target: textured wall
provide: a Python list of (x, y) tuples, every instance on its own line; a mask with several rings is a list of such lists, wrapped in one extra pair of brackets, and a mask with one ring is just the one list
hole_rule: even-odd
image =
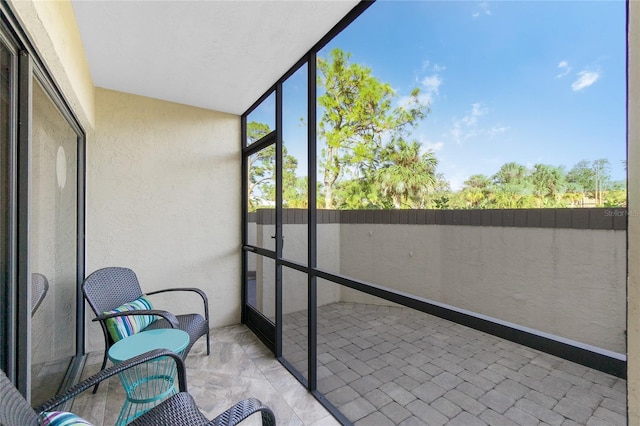
[(94, 126), (95, 116), (94, 87), (71, 2), (70, 0), (43, 1), (23, 1), (9, 0), (10, 5), (21, 21), (31, 40), (35, 45), (51, 73), (63, 92), (65, 97), (84, 128), (89, 133)]
[[(209, 297), (212, 328), (240, 322), (240, 175), (240, 120), (237, 116), (96, 88), (96, 131), (87, 148), (87, 274), (103, 266), (126, 266), (136, 271), (144, 291), (177, 286), (196, 286), (206, 291)], [(156, 304), (177, 313), (191, 311), (198, 305), (197, 299), (189, 294)], [(101, 341), (101, 334), (93, 323), (89, 335), (90, 350)]]
[[(266, 317), (275, 318), (275, 264), (272, 259), (260, 256), (251, 255), (250, 259), (256, 259), (257, 266), (249, 265), (249, 270), (254, 266), (257, 273), (257, 307)], [(297, 271), (284, 267), (283, 272), (283, 314), (306, 310), (308, 305), (308, 287), (307, 278)], [(340, 224), (324, 224), (319, 226), (318, 239), (318, 264), (320, 268), (336, 271), (340, 269)], [(283, 258), (305, 264), (307, 260), (307, 224), (283, 225), (284, 244), (283, 249)], [(322, 280), (318, 280), (317, 302), (319, 306), (340, 301), (340, 286), (332, 285)], [(258, 234), (257, 245), (272, 250), (276, 249), (270, 236), (275, 232), (275, 226), (260, 224), (256, 226), (252, 224)]]
[[(619, 353), (625, 353), (626, 259), (626, 232), (622, 230), (551, 228), (528, 228), (485, 226), (446, 226), (436, 225), (331, 223), (318, 225), (318, 264), (320, 268), (413, 295), (432, 300)], [(340, 301), (380, 304), (389, 302), (343, 287), (318, 283), (318, 305)], [(274, 314), (274, 282), (273, 261), (269, 259), (270, 268), (263, 270), (258, 266), (258, 305), (268, 317)], [(285, 269), (285, 313), (306, 310), (306, 278), (300, 282), (298, 275), (288, 276)], [(306, 225), (284, 225), (285, 243), (291, 258), (306, 250), (297, 243), (306, 240)], [(257, 232), (266, 240), (273, 234), (273, 225), (257, 225)]]
[(341, 229), (341, 250), (340, 273), (468, 310), (621, 353), (625, 353), (625, 231), (418, 225), (343, 225)]

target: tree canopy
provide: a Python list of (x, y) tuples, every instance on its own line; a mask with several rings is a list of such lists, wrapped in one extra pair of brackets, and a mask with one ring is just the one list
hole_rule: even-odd
[[(433, 151), (425, 149), (412, 135), (412, 131), (424, 121), (430, 111), (430, 105), (424, 101), (417, 87), (402, 99), (392, 87), (376, 78), (370, 68), (350, 61), (350, 54), (334, 48), (326, 58), (318, 58), (318, 144), (320, 148), (317, 196), (318, 208), (333, 209), (391, 209), (414, 208), (457, 209), (570, 207), (593, 206), (626, 206), (625, 182), (612, 182), (609, 159), (580, 160), (567, 173), (564, 166), (538, 163), (531, 168), (515, 162), (506, 162), (491, 176), (472, 174), (459, 190), (454, 191), (444, 175), (437, 173), (438, 159)], [(275, 144), (251, 155), (249, 162), (249, 208), (273, 207), (275, 203)], [(308, 178), (296, 176), (298, 161), (283, 148), (283, 207), (308, 207)], [(247, 136), (251, 144), (273, 131), (265, 123), (251, 122), (247, 126)]]
[[(318, 58), (318, 86), (321, 93), (318, 97), (318, 104), (321, 111), (318, 128), (318, 137), (322, 147), (321, 154), (323, 208), (350, 207), (360, 204), (371, 208), (409, 202), (408, 190), (415, 190), (425, 192), (432, 183), (435, 170), (429, 163), (434, 157), (420, 152), (420, 144), (416, 141), (407, 141), (411, 131), (429, 113), (429, 107), (420, 100), (418, 88), (413, 89), (407, 100), (401, 103), (399, 97), (389, 84), (382, 82), (372, 74), (372, 70), (357, 63), (350, 63), (350, 55), (339, 49), (333, 49), (327, 58)], [(429, 174), (424, 179), (406, 182), (402, 176), (412, 172)], [(410, 161), (403, 160), (407, 156), (411, 157)], [(406, 183), (412, 188), (404, 189)]]

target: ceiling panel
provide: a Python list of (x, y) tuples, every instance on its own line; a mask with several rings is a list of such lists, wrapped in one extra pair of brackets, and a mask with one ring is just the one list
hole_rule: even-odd
[(100, 1), (72, 0), (73, 5), (94, 83), (99, 87), (236, 114), (242, 113), (357, 4), (358, 0), (340, 1), (141, 1)]

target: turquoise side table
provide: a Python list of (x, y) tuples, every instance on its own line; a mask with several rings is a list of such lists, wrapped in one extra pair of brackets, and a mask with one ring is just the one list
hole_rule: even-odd
[[(126, 399), (116, 422), (117, 426), (126, 425), (167, 398), (178, 392), (175, 386), (176, 374), (175, 362), (170, 357), (162, 357), (155, 360), (134, 367), (119, 374), (122, 383), (126, 393)], [(176, 329), (159, 329), (141, 332), (125, 338), (112, 345), (108, 352), (109, 359), (115, 364), (154, 349), (168, 349), (181, 355), (189, 342), (189, 336), (186, 332)]]

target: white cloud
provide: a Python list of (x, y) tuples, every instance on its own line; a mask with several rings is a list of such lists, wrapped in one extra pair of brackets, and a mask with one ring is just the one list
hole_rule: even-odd
[(477, 18), (481, 16), (481, 15), (485, 15), (489, 16), (492, 15), (488, 2), (479, 2), (478, 6), (474, 12), (472, 14), (473, 18)]
[[(403, 96), (398, 99), (398, 106), (405, 108), (409, 107), (410, 105), (415, 104), (414, 98), (410, 96)], [(427, 93), (421, 92), (418, 96), (418, 102), (424, 105), (431, 105), (432, 101), (432, 93)]]
[(431, 72), (438, 73), (443, 71), (446, 70), (446, 66), (445, 66), (438, 64), (433, 64), (428, 60), (424, 60), (422, 64), (421, 70), (427, 72)]
[(440, 141), (438, 142), (429, 142), (424, 145), (424, 150), (427, 151), (431, 151), (435, 152), (440, 151), (444, 148), (444, 142)]
[(465, 168), (459, 168), (455, 165), (451, 167), (451, 171), (445, 174), (445, 175), (449, 181), (450, 187), (453, 191), (457, 191), (461, 190), (464, 186), (464, 182), (469, 178), (470, 174), (469, 170)]
[[(433, 101), (434, 96), (439, 95), (439, 88), (442, 84), (442, 80), (439, 75), (435, 74), (434, 75), (428, 76), (422, 79), (421, 83), (421, 91), (418, 97), (418, 101), (423, 104), (427, 105), (431, 105)], [(413, 101), (412, 96), (401, 96), (398, 101), (398, 105), (402, 107), (408, 107)]]
[(462, 122), (468, 126), (476, 126), (478, 118), (486, 114), (488, 109), (482, 107), (480, 103), (472, 103), (472, 109), (470, 114), (462, 118)]
[(439, 93), (439, 88), (442, 83), (442, 79), (436, 74), (426, 77), (421, 82), (425, 89), (427, 93), (438, 95)]
[(490, 129), (489, 129), (487, 133), (488, 133), (491, 138), (492, 138), (500, 134), (502, 134), (509, 130), (509, 127), (503, 126), (494, 126)]
[(572, 91), (579, 91), (584, 89), (594, 84), (600, 77), (600, 73), (596, 71), (587, 71), (585, 70), (578, 73), (578, 79), (572, 83)]
[(562, 60), (558, 65), (557, 68), (561, 69), (560, 70), (560, 74), (556, 75), (556, 78), (561, 78), (569, 74), (572, 68), (571, 68), (566, 60)]
[(416, 138), (419, 143), (421, 147), (419, 152), (424, 153), (430, 151), (437, 152), (443, 149), (445, 145), (443, 141), (433, 141), (428, 138), (425, 134), (421, 133), (417, 135), (416, 134)]
[(453, 127), (450, 132), (450, 135), (455, 142), (459, 144), (464, 140), (476, 135), (478, 132), (477, 128), (478, 118), (486, 114), (488, 109), (482, 107), (481, 103), (474, 103), (469, 113), (462, 118), (454, 120)]

